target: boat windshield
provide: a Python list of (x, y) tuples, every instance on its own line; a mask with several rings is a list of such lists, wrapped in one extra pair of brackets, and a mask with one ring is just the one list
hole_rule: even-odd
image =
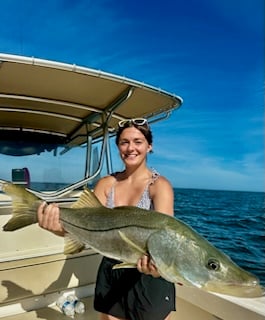
[[(46, 150), (38, 154), (34, 154), (21, 156), (13, 156), (6, 154), (0, 154), (0, 179), (23, 185), (35, 191), (46, 192), (55, 191), (76, 183), (94, 175), (98, 168), (99, 164), (101, 148), (101, 143), (97, 143), (91, 147), (88, 159), (87, 154), (87, 145), (77, 146), (71, 149), (67, 149), (63, 147), (58, 147), (51, 151)], [(89, 187), (93, 187), (99, 177), (108, 173), (109, 169), (105, 157), (102, 162), (102, 166), (100, 172), (93, 177), (93, 179), (88, 181)]]

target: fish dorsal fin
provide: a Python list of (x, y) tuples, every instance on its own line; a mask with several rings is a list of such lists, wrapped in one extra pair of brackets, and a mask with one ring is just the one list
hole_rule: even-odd
[(85, 188), (80, 197), (71, 207), (74, 208), (95, 207), (102, 207), (102, 205), (93, 192), (87, 188)]
[(66, 232), (65, 237), (64, 253), (65, 255), (77, 253), (82, 251), (85, 247), (85, 245), (78, 240), (74, 235), (67, 233)]

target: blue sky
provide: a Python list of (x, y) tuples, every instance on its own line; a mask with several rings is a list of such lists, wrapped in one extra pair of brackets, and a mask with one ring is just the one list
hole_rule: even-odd
[(150, 84), (181, 96), (184, 100), (183, 106), (172, 114), (170, 119), (153, 126), (154, 140), (154, 154), (149, 157), (149, 163), (169, 179), (174, 187), (235, 190), (264, 191), (264, 0), (258, 0), (171, 0), (157, 1), (141, 0), (128, 1), (124, 0), (70, 1), (47, 0), (43, 1), (23, 0), (7, 0), (1, 2), (0, 52), (23, 55), (81, 65), (113, 73)]

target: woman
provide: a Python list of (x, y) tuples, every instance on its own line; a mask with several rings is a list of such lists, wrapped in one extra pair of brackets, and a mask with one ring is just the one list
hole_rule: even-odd
[[(125, 206), (136, 206), (146, 209), (152, 209), (173, 216), (173, 205), (174, 201), (173, 190), (167, 179), (161, 176), (156, 172), (148, 168), (146, 162), (148, 153), (152, 152), (152, 134), (146, 119), (139, 118), (119, 122), (119, 126), (116, 137), (116, 142), (120, 155), (125, 167), (124, 171), (100, 179), (95, 187), (94, 192), (102, 204), (108, 207)], [(100, 320), (119, 320), (123, 319), (138, 320), (169, 320), (171, 310), (175, 310), (175, 285), (161, 278), (155, 266), (149, 256), (145, 255), (137, 262), (137, 269), (111, 269), (118, 261), (104, 257), (99, 268), (96, 285), (94, 306), (97, 311), (101, 312)], [(49, 205), (44, 211), (44, 204), (38, 209), (39, 222), (40, 226), (61, 235), (65, 234), (59, 222), (59, 208), (55, 205)]]

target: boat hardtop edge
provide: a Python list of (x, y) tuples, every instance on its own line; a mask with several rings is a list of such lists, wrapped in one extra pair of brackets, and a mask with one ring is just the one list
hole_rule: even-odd
[(93, 139), (103, 136), (104, 129), (114, 133), (118, 121), (129, 118), (145, 117), (151, 121), (155, 121), (160, 117), (167, 117), (171, 111), (180, 107), (182, 103), (182, 98), (178, 96), (140, 82), (108, 73), (78, 66), (33, 58), (0, 54), (0, 137), (11, 142), (20, 134), (30, 142), (38, 142), (54, 144), (54, 148), (58, 144), (64, 144), (70, 147), (82, 144), (87, 142), (87, 132), (91, 135)]

